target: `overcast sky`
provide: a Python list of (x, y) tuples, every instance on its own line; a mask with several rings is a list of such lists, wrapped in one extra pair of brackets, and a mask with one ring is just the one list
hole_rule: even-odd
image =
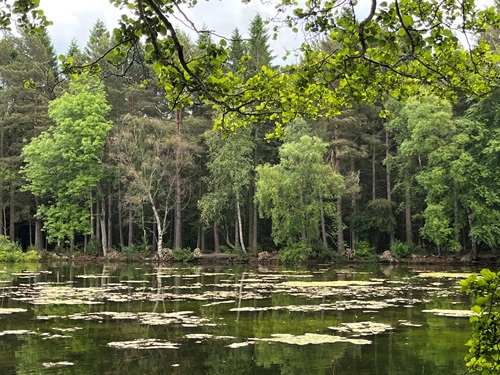
[[(110, 31), (117, 25), (117, 20), (123, 12), (109, 4), (107, 0), (59, 0), (40, 0), (40, 7), (45, 11), (46, 15), (54, 24), (49, 27), (49, 33), (58, 54), (67, 52), (70, 41), (75, 37), (81, 48), (86, 44), (90, 29), (99, 17), (108, 27)], [(240, 0), (218, 0), (206, 1), (200, 0), (195, 8), (184, 8), (183, 10), (192, 22), (200, 29), (206, 24), (207, 29), (229, 38), (234, 28), (238, 27), (242, 35), (246, 38), (250, 20), (259, 12), (265, 20), (275, 15), (274, 6), (264, 5), (259, 1), (252, 1), (248, 4), (242, 4)], [(291, 49), (300, 45), (301, 37), (289, 32), (280, 35), (277, 41), (270, 41), (274, 54), (278, 56), (284, 55), (285, 47)], [(177, 22), (180, 28), (188, 31), (186, 27)], [(193, 32), (192, 37), (195, 41), (196, 37)], [(270, 37), (273, 31), (269, 30)]]

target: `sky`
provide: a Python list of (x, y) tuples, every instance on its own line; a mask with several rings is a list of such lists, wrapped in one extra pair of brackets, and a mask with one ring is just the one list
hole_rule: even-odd
[[(75, 37), (80, 47), (84, 47), (88, 39), (89, 32), (97, 19), (101, 19), (107, 26), (110, 31), (116, 26), (122, 12), (113, 6), (106, 0), (64, 0), (64, 7), (61, 0), (40, 0), (40, 8), (44, 10), (46, 15), (53, 23), (48, 30), (58, 54), (63, 54), (67, 52), (70, 41)], [(273, 6), (263, 4), (259, 1), (252, 1), (248, 4), (242, 4), (241, 0), (216, 0), (208, 1), (200, 0), (195, 8), (183, 8), (183, 11), (199, 30), (205, 25), (207, 29), (229, 38), (236, 26), (245, 38), (251, 19), (259, 12), (265, 20), (274, 16), (276, 12)], [(284, 56), (286, 48), (291, 49), (300, 46), (302, 37), (289, 31), (281, 34), (276, 41), (269, 41), (276, 56)], [(190, 31), (177, 20), (176, 23), (179, 27), (187, 32)], [(195, 32), (189, 32), (194, 41), (197, 38)], [(269, 29), (269, 36), (273, 33)]]

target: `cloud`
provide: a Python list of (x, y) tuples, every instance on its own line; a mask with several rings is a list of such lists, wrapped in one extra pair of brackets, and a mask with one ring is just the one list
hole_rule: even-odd
[[(89, 32), (97, 19), (101, 19), (107, 26), (110, 31), (117, 26), (122, 11), (105, 0), (66, 0), (63, 6), (61, 0), (40, 0), (40, 6), (45, 12), (47, 16), (53, 23), (48, 30), (57, 53), (65, 54), (72, 39), (76, 38), (81, 48), (87, 43)], [(213, 1), (199, 1), (195, 7), (191, 8), (184, 7), (182, 10), (199, 31), (205, 24), (207, 29), (225, 37), (230, 37), (233, 30), (237, 27), (245, 38), (252, 18), (259, 12), (265, 20), (274, 16), (276, 12), (273, 6), (256, 1), (244, 5), (241, 1), (229, 0)], [(280, 56), (284, 54), (285, 49), (292, 49), (300, 45), (301, 38), (290, 32), (285, 32), (275, 41), (270, 40), (271, 47), (276, 55)], [(196, 33), (192, 30), (188, 30), (189, 22), (185, 20), (181, 23), (182, 15), (178, 13), (176, 25), (189, 33), (193, 40), (197, 39)], [(273, 36), (270, 25), (269, 30), (269, 37)]]

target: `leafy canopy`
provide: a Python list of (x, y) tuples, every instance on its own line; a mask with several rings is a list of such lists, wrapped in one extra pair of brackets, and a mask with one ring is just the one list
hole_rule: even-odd
[[(119, 63), (134, 45), (144, 43), (146, 58), (153, 66), (160, 84), (166, 91), (170, 107), (183, 107), (197, 102), (212, 103), (220, 114), (218, 125), (231, 128), (269, 118), (275, 122), (277, 132), (281, 133), (281, 127), (299, 115), (315, 116), (336, 114), (344, 106), (355, 101), (375, 101), (382, 93), (404, 98), (414, 94), (418, 85), (425, 84), (435, 93), (453, 98), (461, 91), (482, 95), (498, 82), (499, 73), (494, 69), (500, 58), (491, 52), (488, 44), (480, 39), (474, 46), (469, 41), (470, 36), (483, 33), (492, 25), (498, 25), (500, 17), (493, 8), (480, 9), (474, 0), (400, 0), (378, 3), (372, 0), (369, 14), (361, 21), (354, 10), (355, 1), (314, 0), (300, 7), (296, 1), (283, 0), (275, 2), (277, 11), (283, 15), (284, 23), (296, 30), (301, 26), (308, 32), (327, 36), (336, 46), (333, 52), (319, 51), (306, 42), (302, 47), (303, 60), (300, 65), (290, 65), (276, 70), (262, 65), (248, 80), (243, 80), (244, 75), (225, 71), (224, 66), (228, 63), (229, 51), (225, 38), (204, 44), (202, 53), (194, 58), (189, 57), (173, 24), (174, 14), (184, 7), (196, 5), (196, 0), (109, 0), (117, 7), (124, 10), (118, 27), (112, 33), (117, 46), (106, 57), (111, 62)], [(5, 0), (1, 0), (5, 10), (0, 16), (2, 25), (9, 26), (12, 20), (26, 27), (48, 24), (36, 0), (14, 1), (12, 6)], [(81, 67), (74, 66), (72, 58), (60, 57), (66, 74), (71, 74), (86, 69), (92, 70), (98, 62)], [(241, 70), (249, 68), (243, 64)]]

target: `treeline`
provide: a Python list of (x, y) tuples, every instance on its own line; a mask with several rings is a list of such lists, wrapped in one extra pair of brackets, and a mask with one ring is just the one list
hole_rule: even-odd
[[(213, 129), (213, 108), (189, 103), (172, 112), (161, 88), (155, 84), (155, 73), (140, 48), (117, 51), (89, 76), (74, 76), (70, 84), (59, 77), (57, 58), (48, 34), (15, 36), (6, 34), (0, 42), (0, 233), (30, 248), (107, 254), (110, 249), (126, 252), (157, 251), (161, 257), (163, 248), (198, 249), (205, 253), (227, 251), (253, 254), (261, 250), (279, 250), (282, 261), (294, 262), (308, 258), (367, 257), (390, 249), (397, 257), (417, 253), (441, 254), (462, 251), (476, 256), (479, 251), (497, 250), (500, 240), (500, 110), (498, 91), (481, 100), (459, 97), (455, 105), (429, 94), (422, 86), (404, 103), (382, 96), (377, 104), (355, 104), (334, 118), (296, 118), (280, 137), (268, 137), (274, 130), (274, 122), (256, 123), (244, 129)], [(246, 38), (236, 28), (229, 43), (230, 55), (224, 66), (229, 74), (241, 74), (248, 78), (264, 66), (277, 71), (263, 20), (258, 14), (251, 23)], [(74, 39), (66, 54), (76, 68), (97, 61), (116, 44), (103, 23), (97, 20), (82, 51)], [(191, 59), (211, 51), (210, 34), (206, 31), (194, 42), (183, 34), (184, 54)], [(334, 50), (326, 39), (313, 47)]]

